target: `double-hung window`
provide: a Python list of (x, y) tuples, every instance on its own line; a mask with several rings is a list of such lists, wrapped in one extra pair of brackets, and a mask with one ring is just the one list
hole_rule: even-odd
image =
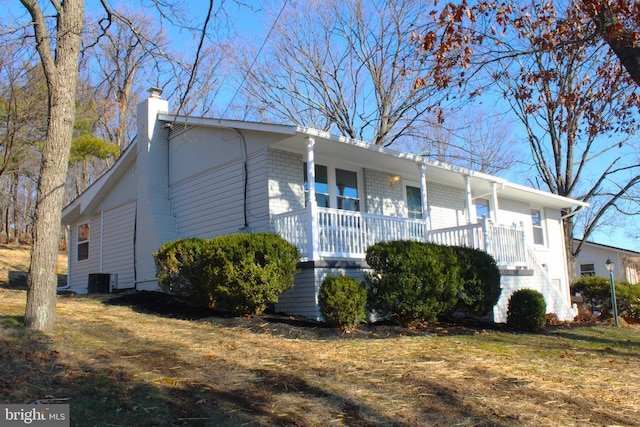
[[(319, 207), (330, 207), (330, 199), (328, 177), (328, 170), (326, 166), (315, 164), (315, 182), (316, 202)], [(305, 205), (308, 200), (309, 194), (309, 188), (307, 166), (306, 161), (304, 164), (304, 181), (305, 201)]]
[(336, 192), (337, 208), (339, 209), (355, 211), (359, 211), (360, 209), (357, 180), (357, 172), (340, 169), (335, 169), (336, 183)]
[[(358, 178), (357, 172), (349, 170), (325, 166), (326, 165), (315, 164), (315, 182), (316, 202), (319, 207), (334, 208), (346, 210), (359, 211), (360, 209)], [(308, 200), (309, 188), (307, 164), (305, 161), (303, 168), (305, 199), (305, 205)]]
[(543, 219), (541, 210), (537, 209), (531, 209), (531, 214), (533, 237), (533, 241), (535, 245), (544, 245), (545, 243), (544, 232)]
[(88, 222), (77, 225), (77, 261), (87, 260), (89, 257), (89, 247), (90, 227)]
[(415, 219), (421, 219), (423, 216), (423, 206), (421, 193), (421, 189), (417, 187), (410, 186), (406, 186), (407, 213), (408, 218)]

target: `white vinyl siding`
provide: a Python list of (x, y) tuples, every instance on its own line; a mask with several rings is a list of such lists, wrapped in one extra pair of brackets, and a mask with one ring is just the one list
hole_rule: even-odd
[[(238, 232), (245, 225), (244, 199), (245, 185), (244, 161), (239, 159), (215, 167), (171, 185), (171, 196), (174, 214), (177, 220), (178, 234), (182, 237), (210, 237)], [(268, 223), (268, 184), (266, 170), (266, 150), (248, 158), (247, 163), (247, 221), (254, 231), (266, 230)]]
[(134, 267), (134, 239), (133, 239), (135, 228), (135, 202), (131, 202), (124, 205), (105, 211), (103, 215), (102, 272), (118, 275), (117, 289), (132, 288), (135, 286)]

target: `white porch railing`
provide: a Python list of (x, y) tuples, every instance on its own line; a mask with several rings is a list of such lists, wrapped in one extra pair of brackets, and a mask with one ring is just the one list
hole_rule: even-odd
[[(379, 242), (397, 240), (415, 240), (453, 246), (465, 246), (485, 251), (493, 256), (498, 264), (504, 266), (527, 266), (526, 244), (522, 227), (510, 227), (495, 225), (486, 220), (476, 224), (428, 231), (424, 220), (376, 215), (350, 211), (324, 208), (317, 208), (318, 228), (318, 239), (316, 253), (322, 257), (332, 257), (365, 258), (367, 247)], [(308, 247), (309, 229), (308, 210), (300, 210), (273, 216), (272, 221), (274, 231), (299, 248), (303, 258), (310, 258)]]

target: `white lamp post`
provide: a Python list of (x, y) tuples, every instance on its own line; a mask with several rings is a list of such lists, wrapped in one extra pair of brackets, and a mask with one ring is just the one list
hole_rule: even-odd
[(615, 326), (617, 327), (619, 326), (618, 317), (616, 297), (615, 290), (614, 278), (613, 277), (614, 263), (611, 259), (607, 259), (606, 264), (605, 262), (606, 267), (609, 272), (610, 276), (611, 296)]

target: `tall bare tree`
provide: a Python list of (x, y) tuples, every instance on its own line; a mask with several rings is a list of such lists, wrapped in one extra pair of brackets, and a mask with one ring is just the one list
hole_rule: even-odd
[(462, 109), (452, 109), (441, 114), (441, 121), (436, 119), (429, 121), (418, 127), (410, 134), (410, 138), (402, 143), (403, 148), (407, 151), (421, 154), (429, 159), (443, 162), (490, 174), (499, 175), (519, 168), (524, 160), (522, 153), (517, 146), (517, 142), (513, 134), (513, 123), (506, 114), (498, 111), (492, 111), (474, 106), (467, 106)]
[(50, 6), (56, 10), (53, 18), (48, 18), (42, 6), (35, 0), (20, 0), (31, 17), (32, 36), (42, 65), (47, 84), (48, 125), (46, 137), (42, 149), (42, 160), (38, 184), (34, 226), (34, 240), (32, 244), (25, 317), (25, 326), (39, 330), (46, 330), (53, 327), (55, 320), (56, 291), (57, 283), (55, 272), (58, 242), (60, 234), (61, 211), (64, 199), (66, 176), (75, 116), (75, 99), (81, 39), (84, 23), (84, 0), (51, 1)]
[[(107, 140), (118, 145), (122, 153), (133, 137), (135, 123), (134, 104), (139, 73), (145, 71), (156, 63), (167, 61), (164, 53), (167, 49), (166, 39), (161, 29), (156, 29), (151, 17), (146, 15), (141, 11), (136, 11), (129, 7), (116, 12), (122, 16), (126, 16), (129, 21), (115, 20), (106, 34), (99, 34), (103, 30), (96, 26), (91, 27), (92, 31), (88, 32), (85, 37), (89, 43), (96, 40), (92, 47), (85, 50), (85, 60), (91, 76), (97, 87), (93, 89), (99, 102), (97, 107), (101, 112), (100, 119), (101, 128)], [(146, 39), (141, 38), (139, 34), (146, 34)], [(135, 28), (133, 32), (131, 26)]]
[(310, 126), (386, 146), (393, 144), (407, 134), (417, 122), (428, 116), (427, 112), (437, 104), (436, 93), (428, 86), (415, 86), (415, 76), (405, 72), (404, 59), (414, 48), (406, 44), (406, 36), (415, 29), (424, 5), (422, 1), (402, 0), (364, 2), (356, 0), (314, 0), (305, 2), (279, 3), (273, 17), (273, 30), (258, 62), (253, 64), (257, 48), (238, 64), (247, 81), (243, 86), (250, 104), (255, 106), (254, 115), (263, 120), (292, 122), (304, 126)]

